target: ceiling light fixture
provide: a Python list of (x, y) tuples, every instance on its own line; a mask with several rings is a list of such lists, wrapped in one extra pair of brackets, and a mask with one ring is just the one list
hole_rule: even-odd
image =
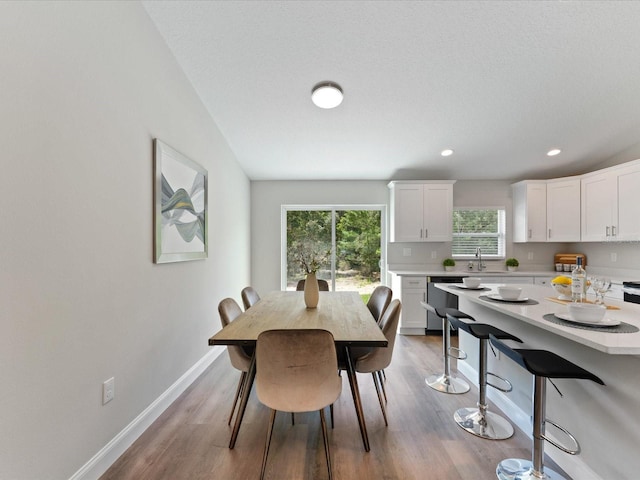
[(441, 152), (441, 156), (446, 157), (451, 156), (453, 154), (453, 150), (451, 149), (446, 149)]
[(547, 156), (555, 156), (561, 153), (561, 150), (559, 149), (553, 149), (547, 152)]
[(343, 92), (340, 86), (335, 82), (319, 82), (312, 90), (312, 94), (311, 97), (314, 104), (320, 108), (327, 109), (335, 108), (342, 103), (343, 97)]

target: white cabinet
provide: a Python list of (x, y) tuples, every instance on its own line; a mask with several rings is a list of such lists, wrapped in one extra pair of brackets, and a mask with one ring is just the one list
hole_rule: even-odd
[(547, 241), (558, 242), (576, 242), (581, 240), (581, 182), (579, 177), (555, 179), (547, 181), (546, 192), (546, 210), (547, 232)]
[(640, 199), (640, 162), (635, 161), (624, 165), (607, 169), (583, 176), (581, 184), (582, 194), (581, 208), (582, 234), (582, 241), (633, 241), (640, 240), (640, 217), (637, 213), (638, 203)]
[(426, 301), (427, 286), (426, 277), (410, 276), (402, 276), (400, 282), (400, 299), (402, 303), (402, 308), (400, 320), (400, 333), (412, 335), (424, 335), (427, 323), (427, 312), (422, 306), (420, 302)]
[(523, 181), (512, 185), (513, 197), (513, 241), (517, 243), (528, 242), (543, 242), (547, 240), (547, 220), (546, 216), (547, 212), (547, 204), (546, 181)]
[(391, 202), (390, 242), (443, 242), (452, 240), (453, 186), (454, 181), (440, 181), (436, 182), (420, 181), (396, 181), (388, 183), (391, 191)]

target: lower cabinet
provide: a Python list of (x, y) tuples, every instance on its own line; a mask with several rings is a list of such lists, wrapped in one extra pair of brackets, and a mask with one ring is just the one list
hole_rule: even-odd
[(394, 286), (394, 290), (399, 290), (399, 297), (402, 303), (402, 307), (400, 321), (400, 329), (398, 333), (408, 335), (424, 335), (427, 321), (427, 314), (420, 302), (426, 301), (427, 284), (426, 277), (410, 276), (395, 276)]

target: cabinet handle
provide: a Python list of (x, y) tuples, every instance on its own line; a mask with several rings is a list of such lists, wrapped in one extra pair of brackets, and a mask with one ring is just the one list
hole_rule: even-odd
[(548, 238), (551, 238), (551, 229), (548, 229)]
[(423, 292), (423, 301), (426, 302), (426, 292)]
[(616, 227), (615, 225), (611, 227), (612, 235), (612, 236), (616, 236)]
[(531, 239), (532, 237), (532, 229), (529, 229), (528, 232), (528, 238)]
[(422, 238), (423, 230), (424, 229), (420, 229), (420, 238)]
[(428, 238), (428, 229), (425, 229), (425, 239)]
[(606, 226), (606, 237), (609, 237), (610, 235), (610, 227), (608, 226)]

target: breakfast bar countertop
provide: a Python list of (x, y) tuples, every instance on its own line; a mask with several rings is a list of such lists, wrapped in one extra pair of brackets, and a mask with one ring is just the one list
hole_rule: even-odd
[[(498, 284), (485, 283), (481, 285), (492, 290), (482, 290), (460, 289), (458, 284), (436, 283), (436, 287), (459, 297), (517, 319), (552, 333), (607, 354), (618, 355), (640, 355), (640, 332), (630, 333), (613, 333), (600, 329), (593, 328), (585, 329), (553, 323), (544, 319), (544, 314), (567, 313), (567, 306), (554, 300), (554, 292), (547, 286), (523, 284), (521, 297), (525, 297), (538, 302), (516, 303), (496, 302), (481, 298), (489, 294), (497, 294)], [(640, 328), (640, 305), (607, 298), (606, 304), (616, 308), (607, 310), (606, 318), (623, 322)]]

